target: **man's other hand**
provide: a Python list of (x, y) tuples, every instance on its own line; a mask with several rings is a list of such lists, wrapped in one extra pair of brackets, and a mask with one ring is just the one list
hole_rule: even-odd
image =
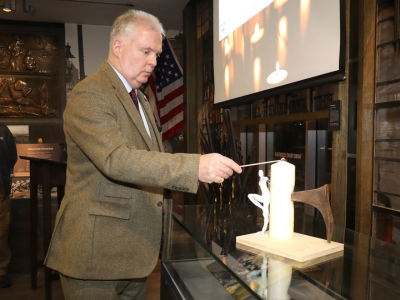
[(240, 166), (232, 160), (226, 157), (216, 153), (201, 155), (200, 159), (199, 168), (199, 173), (198, 180), (207, 183), (222, 183), (226, 179), (233, 175), (233, 171), (240, 174), (242, 170)]

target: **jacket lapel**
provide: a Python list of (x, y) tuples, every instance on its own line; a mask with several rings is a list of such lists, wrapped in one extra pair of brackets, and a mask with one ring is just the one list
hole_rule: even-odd
[(151, 149), (153, 144), (150, 138), (144, 125), (143, 121), (132, 100), (124, 85), (107, 60), (105, 60), (101, 66), (101, 68), (106, 74), (109, 78), (111, 83), (114, 88), (114, 91), (116, 96), (124, 107), (127, 113), (138, 130), (138, 131), (146, 145), (149, 151)]
[(163, 146), (161, 136), (161, 134), (159, 134), (158, 129), (155, 122), (155, 118), (151, 107), (147, 99), (143, 93), (138, 90), (138, 98), (140, 102), (144, 112), (145, 112), (146, 118), (148, 122), (150, 130), (152, 133), (153, 140), (153, 144), (158, 146), (157, 150), (163, 152)]

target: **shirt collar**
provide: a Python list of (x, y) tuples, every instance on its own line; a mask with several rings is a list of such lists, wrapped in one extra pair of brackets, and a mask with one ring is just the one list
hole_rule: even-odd
[[(116, 70), (112, 64), (108, 61), (108, 62), (110, 65), (114, 70), (118, 76), (121, 80), (125, 87), (128, 93), (130, 93), (132, 90), (132, 88), (124, 77)], [(137, 95), (137, 91), (135, 88), (135, 92)]]

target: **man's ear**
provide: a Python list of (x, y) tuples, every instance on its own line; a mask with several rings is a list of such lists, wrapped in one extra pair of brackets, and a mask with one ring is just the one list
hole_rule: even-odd
[(112, 50), (114, 55), (118, 58), (120, 58), (122, 50), (122, 46), (123, 44), (121, 40), (121, 39), (118, 38), (113, 41), (113, 43)]

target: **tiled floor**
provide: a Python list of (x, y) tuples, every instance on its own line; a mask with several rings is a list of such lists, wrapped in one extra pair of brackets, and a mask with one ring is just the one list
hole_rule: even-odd
[[(38, 270), (38, 287), (35, 291), (30, 289), (30, 274), (8, 274), (14, 283), (10, 288), (0, 289), (0, 300), (45, 300), (44, 279), (43, 267)], [(159, 260), (155, 269), (148, 277), (146, 293), (146, 300), (160, 300), (160, 269), (161, 265)], [(52, 300), (64, 300), (61, 284), (59, 279), (52, 282)]]

